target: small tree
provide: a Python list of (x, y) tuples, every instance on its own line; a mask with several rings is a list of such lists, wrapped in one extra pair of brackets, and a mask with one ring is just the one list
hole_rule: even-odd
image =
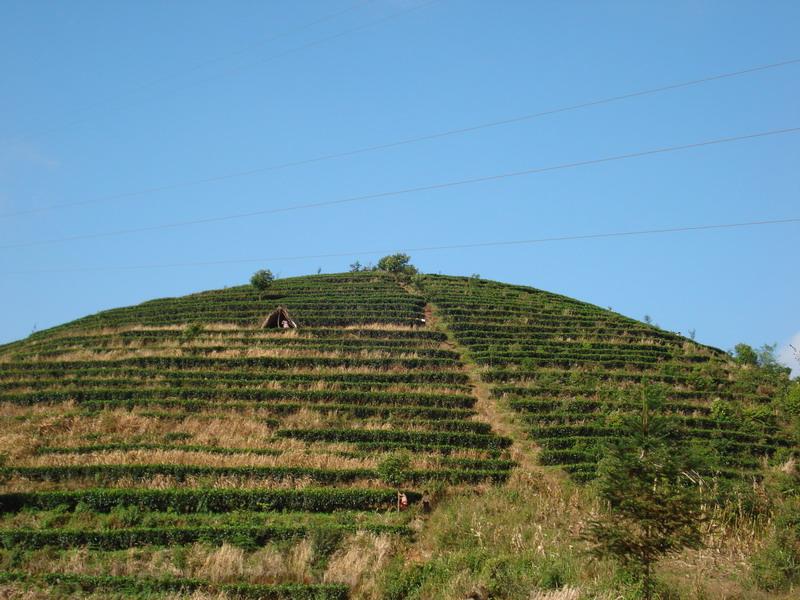
[(702, 544), (701, 528), (704, 520), (701, 508), (701, 494), (687, 474), (687, 461), (674, 443), (669, 443), (669, 433), (675, 431), (669, 420), (651, 413), (651, 402), (646, 391), (640, 415), (622, 417), (618, 433), (609, 441), (606, 457), (601, 461), (596, 488), (605, 511), (589, 522), (585, 537), (592, 545), (591, 552), (597, 556), (614, 558), (642, 583), (644, 598), (651, 599), (653, 588), (653, 566), (662, 557), (685, 548), (699, 548)]
[(402, 484), (408, 477), (408, 471), (411, 462), (411, 458), (407, 452), (401, 451), (390, 454), (379, 463), (377, 470), (381, 479), (388, 484), (398, 486)]
[(750, 345), (743, 343), (738, 343), (734, 349), (734, 356), (737, 362), (744, 365), (756, 366), (758, 363), (758, 355), (754, 349)]
[(261, 270), (257, 271), (250, 277), (250, 284), (260, 291), (264, 291), (269, 288), (274, 280), (274, 277), (271, 270)]
[(385, 271), (397, 274), (414, 275), (418, 272), (416, 268), (410, 264), (410, 256), (403, 253), (397, 253), (392, 255), (388, 255), (380, 259), (377, 266), (378, 270)]
[(361, 261), (356, 260), (355, 262), (350, 264), (349, 267), (350, 272), (359, 272), (362, 270), (362, 266), (360, 262)]

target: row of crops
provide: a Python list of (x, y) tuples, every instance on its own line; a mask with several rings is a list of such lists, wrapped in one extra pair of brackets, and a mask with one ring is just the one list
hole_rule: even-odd
[[(475, 401), (460, 355), (445, 345), (446, 335), (421, 327), (426, 300), (405, 290), (392, 279), (371, 272), (278, 280), (265, 294), (248, 287), (230, 288), (107, 311), (46, 331), (0, 349), (0, 586), (80, 597), (89, 595), (156, 597), (197, 592), (247, 598), (345, 598), (357, 576), (347, 572), (354, 547), (365, 556), (413, 536), (411, 522), (421, 510), (420, 499), (438, 486), (489, 486), (504, 482), (514, 465), (507, 457), (509, 443), (476, 418)], [(257, 325), (277, 304), (288, 308), (299, 329), (261, 330)], [(398, 491), (405, 494), (409, 510), (397, 511)]]
[(132, 326), (168, 326), (191, 323), (222, 323), (250, 326), (257, 326), (272, 308), (278, 305), (286, 307), (301, 327), (320, 326), (352, 326), (360, 323), (411, 324), (422, 316), (423, 298), (408, 294), (391, 279), (368, 273), (302, 277), (277, 280), (266, 293), (249, 286), (240, 286), (174, 298), (153, 300), (134, 306), (104, 311), (31, 336), (42, 340), (57, 331)]
[(705, 474), (731, 478), (756, 472), (766, 458), (785, 451), (788, 442), (780, 435), (773, 413), (764, 407), (770, 391), (742, 376), (723, 352), (697, 344), (677, 335), (576, 300), (530, 288), (502, 284), (473, 278), (425, 276), (418, 285), (444, 318), (459, 344), (468, 349), (470, 359), (479, 365), (482, 379), (489, 384), (492, 396), (518, 413), (520, 422), (541, 448), (540, 463), (562, 467), (579, 479), (591, 479), (603, 454), (604, 441), (616, 435), (620, 413), (640, 410), (645, 387), (663, 399), (663, 410), (674, 418), (676, 441), (693, 450), (704, 466)]

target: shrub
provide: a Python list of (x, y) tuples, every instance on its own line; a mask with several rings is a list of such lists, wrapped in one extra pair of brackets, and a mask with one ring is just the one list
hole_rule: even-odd
[(251, 285), (260, 291), (264, 291), (270, 287), (274, 279), (274, 277), (271, 271), (262, 269), (254, 273), (251, 277), (250, 281)]
[(388, 484), (398, 486), (408, 479), (408, 472), (411, 461), (409, 454), (401, 451), (393, 453), (388, 456), (378, 465), (377, 469), (382, 481)]
[(192, 341), (198, 337), (202, 333), (204, 329), (202, 324), (198, 323), (193, 323), (183, 330), (180, 336), (180, 343), (188, 343)]
[(415, 267), (410, 264), (410, 256), (403, 253), (396, 253), (398, 254), (388, 255), (380, 259), (377, 266), (378, 270), (399, 274), (412, 275), (416, 274), (418, 271)]
[(744, 365), (756, 366), (758, 363), (758, 356), (755, 350), (747, 344), (743, 343), (738, 343), (734, 349), (734, 356), (737, 362)]
[(397, 560), (385, 571), (385, 575), (383, 581), (383, 596), (384, 600), (409, 600), (420, 597), (419, 592), (426, 579), (432, 574), (433, 569), (433, 565), (429, 563), (413, 564), (407, 568), (404, 567), (402, 560)]
[(775, 528), (766, 546), (752, 558), (753, 577), (758, 587), (771, 591), (785, 590), (800, 583), (800, 498), (793, 498), (786, 501), (779, 511), (775, 521)]

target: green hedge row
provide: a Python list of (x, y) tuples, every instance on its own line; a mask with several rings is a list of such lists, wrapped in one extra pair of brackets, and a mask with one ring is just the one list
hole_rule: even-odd
[[(554, 397), (567, 398), (575, 396), (588, 396), (599, 399), (614, 400), (625, 393), (625, 389), (618, 387), (601, 387), (597, 384), (591, 385), (541, 385), (524, 387), (520, 386), (498, 386), (493, 389), (493, 397), (520, 398), (549, 398)], [(696, 400), (700, 402), (708, 402), (717, 398), (729, 400), (738, 399), (759, 400), (759, 398), (742, 395), (724, 391), (706, 391), (671, 389), (667, 393), (667, 400)], [(632, 388), (628, 388), (629, 393)]]
[(464, 469), (487, 470), (509, 470), (517, 466), (516, 461), (505, 459), (481, 459), (443, 457), (439, 459), (439, 463), (446, 466), (458, 467)]
[(587, 342), (573, 341), (537, 341), (536, 336), (528, 340), (515, 342), (513, 337), (503, 338), (499, 336), (493, 336), (489, 338), (466, 338), (462, 336), (461, 343), (468, 346), (472, 352), (488, 352), (496, 348), (508, 349), (513, 346), (515, 350), (522, 352), (550, 350), (558, 352), (566, 350), (593, 351), (631, 351), (668, 356), (681, 350), (679, 346), (665, 343), (649, 344), (630, 342), (617, 343), (596, 341)]
[[(585, 419), (588, 413), (607, 410), (622, 410), (627, 411), (636, 410), (642, 406), (634, 402), (625, 402), (617, 400), (607, 400), (580, 398), (542, 399), (513, 399), (508, 401), (509, 406), (516, 410), (529, 416), (530, 421), (538, 418), (540, 414), (546, 414), (558, 411), (569, 411), (577, 416), (582, 414)], [(668, 402), (664, 408), (672, 412), (686, 414), (710, 414), (710, 407), (697, 404), (676, 402)]]
[(44, 446), (37, 448), (36, 453), (41, 455), (52, 454), (88, 454), (101, 452), (149, 450), (173, 451), (220, 454), (226, 455), (241, 454), (276, 456), (280, 455), (283, 451), (267, 448), (237, 448), (199, 445), (158, 444), (152, 443), (110, 443), (82, 446), (63, 447), (51, 446)]
[[(172, 511), (178, 513), (213, 512), (229, 512), (235, 510), (329, 512), (337, 510), (368, 510), (390, 508), (396, 501), (396, 490), (356, 488), (319, 488), (258, 490), (248, 489), (125, 489), (97, 488), (77, 491), (21, 492), (0, 494), (0, 513), (17, 512), (24, 509), (50, 510), (62, 506), (72, 510), (79, 504), (97, 512), (107, 512), (118, 506), (132, 506), (151, 511)], [(415, 503), (419, 498), (419, 493), (407, 492), (408, 500)]]
[[(368, 346), (364, 345), (357, 347), (333, 344), (326, 345), (316, 344), (261, 344), (258, 348), (280, 350), (291, 350), (295, 352), (309, 351), (318, 352), (334, 352), (351, 355), (355, 358), (359, 358), (363, 352), (379, 352), (390, 355), (386, 358), (398, 358), (403, 359), (402, 355), (414, 354), (421, 358), (431, 358), (458, 359), (459, 354), (453, 351), (434, 348), (400, 346), (396, 347), (387, 346)], [(15, 353), (16, 359), (40, 358), (49, 358), (56, 357), (79, 350), (91, 349), (92, 352), (118, 350), (113, 347), (106, 348), (95, 346), (66, 346), (45, 350), (38, 348), (33, 348), (27, 351)], [(245, 351), (254, 347), (250, 344), (226, 345), (221, 344), (211, 345), (193, 345), (187, 344), (180, 347), (182, 356), (210, 356), (217, 353), (235, 350)], [(154, 346), (146, 346), (146, 350), (174, 350), (172, 346)], [(302, 356), (291, 356), (290, 358), (302, 358)]]
[[(267, 371), (247, 370), (243, 371), (212, 369), (192, 370), (101, 368), (78, 368), (72, 371), (61, 369), (51, 369), (47, 362), (27, 364), (40, 367), (15, 370), (4, 363), (4, 375), (23, 380), (6, 384), (12, 386), (40, 387), (36, 382), (42, 382), (41, 387), (48, 387), (48, 380), (82, 386), (105, 382), (105, 386), (128, 385), (125, 380), (145, 380), (159, 377), (178, 386), (195, 382), (205, 385), (224, 383), (233, 383), (258, 385), (267, 380), (288, 384), (316, 383), (317, 381), (334, 382), (338, 384), (391, 385), (402, 383), (425, 385), (434, 384), (466, 384), (469, 377), (462, 371), (423, 371), (351, 373), (339, 371), (303, 373), (295, 373), (283, 371)], [(81, 379), (70, 379), (67, 375), (77, 375)], [(119, 378), (116, 382), (111, 377)]]
[[(418, 342), (428, 344), (443, 342), (447, 339), (446, 334), (424, 329), (401, 330), (395, 329), (353, 329), (305, 327), (300, 330), (300, 337), (290, 337), (282, 330), (239, 329), (229, 330), (206, 329), (197, 334), (197, 339), (216, 338), (223, 340), (236, 340), (254, 343), (277, 341), (285, 343), (295, 340), (324, 341), (350, 343), (364, 343), (371, 339), (383, 344), (406, 344), (410, 342)], [(86, 333), (81, 335), (72, 335), (64, 334), (32, 341), (24, 340), (26, 346), (35, 347), (46, 347), (59, 343), (68, 344), (72, 343), (79, 344), (91, 343), (97, 345), (107, 341), (138, 342), (154, 342), (168, 340), (181, 340), (185, 334), (185, 329), (175, 330), (151, 329), (122, 331), (105, 334)]]
[(317, 527), (277, 525), (256, 527), (240, 526), (218, 527), (183, 527), (135, 528), (100, 530), (48, 529), (24, 529), (0, 530), (0, 547), (7, 549), (36, 549), (45, 547), (66, 548), (87, 546), (93, 549), (108, 551), (144, 546), (161, 546), (184, 545), (199, 542), (213, 544), (228, 543), (249, 548), (263, 546), (272, 541), (301, 538), (311, 533), (326, 532), (353, 532), (357, 530), (406, 536), (411, 536), (411, 530), (405, 525), (368, 524), (364, 525), (329, 525)]
[[(617, 409), (621, 409), (627, 412), (636, 412), (636, 407), (632, 404), (615, 403), (602, 406), (597, 413), (587, 410), (586, 404), (573, 407), (569, 405), (557, 407), (551, 412), (523, 412), (520, 419), (530, 424), (546, 426), (560, 424), (568, 424), (594, 418), (602, 419), (606, 413)], [(667, 405), (662, 414), (668, 414), (686, 427), (712, 429), (716, 428), (727, 431), (735, 431), (742, 428), (740, 424), (718, 422), (713, 417), (704, 417), (688, 416), (681, 412), (676, 411), (673, 406)]]
[(318, 441), (331, 442), (399, 442), (413, 444), (431, 444), (457, 446), (464, 448), (494, 448), (499, 449), (506, 448), (512, 444), (509, 438), (492, 435), (465, 433), (406, 431), (402, 430), (334, 429), (284, 429), (276, 432), (276, 436), (314, 442)]
[[(255, 405), (251, 402), (225, 402), (217, 400), (138, 399), (119, 401), (85, 401), (79, 405), (89, 413), (96, 413), (103, 410), (124, 408), (130, 410), (139, 407), (149, 408), (180, 409), (189, 413), (205, 410), (248, 411), (253, 409), (266, 410), (275, 415), (291, 414), (302, 408), (323, 413), (340, 413), (363, 418), (379, 416), (412, 418), (424, 416), (431, 419), (444, 418), (471, 417), (475, 412), (470, 410), (419, 406), (387, 405), (348, 405), (332, 403), (311, 403), (277, 402), (266, 405)], [(188, 415), (172, 413), (173, 418), (184, 418)], [(265, 419), (265, 423), (271, 420)]]
[[(219, 477), (223, 476), (280, 480), (289, 479), (309, 479), (315, 483), (332, 485), (363, 480), (380, 480), (379, 471), (372, 469), (325, 469), (306, 467), (292, 467), (232, 466), (218, 467), (194, 465), (159, 464), (94, 464), (89, 465), (37, 466), (20, 466), (0, 467), (0, 480), (15, 476), (31, 480), (56, 482), (84, 478), (92, 479), (95, 483), (106, 484), (125, 478), (144, 480), (157, 476), (169, 476), (181, 482), (188, 477)], [(435, 469), (421, 470), (410, 470), (405, 472), (405, 482), (442, 481), (452, 483), (472, 483), (486, 481), (501, 482), (508, 477), (506, 470)]]
[[(431, 444), (414, 442), (382, 441), (368, 441), (366, 442), (353, 442), (360, 452), (392, 451), (399, 450), (410, 450), (414, 452), (433, 454), (434, 453), (446, 456), (458, 452), (464, 452), (465, 446), (442, 444)], [(479, 452), (484, 456), (495, 459), (500, 457), (503, 453), (503, 450), (499, 448), (470, 448)]]
[(286, 401), (297, 400), (320, 402), (337, 402), (347, 404), (376, 404), (424, 406), (431, 406), (449, 408), (473, 408), (476, 398), (463, 394), (433, 394), (390, 392), (358, 392), (346, 390), (289, 390), (248, 388), (226, 389), (192, 388), (138, 388), (125, 389), (60, 390), (11, 393), (7, 392), (0, 394), (0, 401), (23, 405), (72, 401), (79, 403), (94, 401), (112, 402), (119, 401), (159, 399), (201, 400), (208, 399), (222, 399), (255, 401), (282, 400)]
[[(110, 360), (62, 361), (49, 361), (48, 369), (57, 370), (79, 370), (84, 367), (99, 367), (124, 366), (142, 368), (152, 368), (179, 369), (195, 367), (202, 368), (214, 367), (223, 364), (229, 367), (271, 369), (286, 369), (306, 367), (353, 368), (387, 369), (391, 367), (412, 369), (439, 366), (454, 366), (458, 362), (454, 359), (438, 359), (354, 358), (296, 357), (245, 357), (227, 358), (152, 356), (150, 357), (134, 357)], [(11, 362), (3, 364), (5, 368), (16, 371), (37, 370), (40, 365), (36, 362)]]
[[(782, 437), (764, 433), (760, 434), (734, 430), (686, 428), (681, 431), (677, 430), (673, 432), (674, 439), (720, 439), (729, 442), (752, 444), (767, 444), (773, 447), (778, 447), (791, 445), (791, 441)], [(538, 438), (549, 438), (562, 436), (575, 437), (607, 437), (618, 435), (618, 431), (613, 428), (592, 424), (557, 424), (555, 425), (542, 425), (530, 428), (531, 433)]]
[(281, 480), (286, 479), (307, 479), (320, 484), (348, 483), (366, 479), (377, 479), (380, 475), (373, 469), (324, 469), (307, 467), (261, 466), (228, 466), (218, 467), (198, 465), (166, 464), (93, 464), (87, 465), (32, 466), (18, 466), (0, 467), (0, 480), (15, 476), (38, 481), (62, 481), (79, 478), (90, 478), (100, 483), (108, 483), (124, 478), (139, 480), (149, 479), (155, 476), (169, 476), (181, 481), (189, 477), (217, 477), (224, 476)]

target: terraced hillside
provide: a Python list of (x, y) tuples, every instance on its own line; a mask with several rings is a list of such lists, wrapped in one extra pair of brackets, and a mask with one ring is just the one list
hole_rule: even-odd
[[(672, 414), (682, 426), (675, 431), (676, 441), (695, 448), (705, 476), (736, 477), (756, 475), (764, 459), (785, 452), (790, 442), (781, 432), (769, 403), (775, 390), (755, 372), (743, 370), (726, 353), (592, 305), (536, 289), (465, 278), (424, 276), (419, 285), (447, 322), (456, 340), (469, 351), (469, 356), (479, 367), (482, 380), (489, 384), (492, 396), (516, 411), (530, 435), (541, 448), (539, 459), (542, 465), (558, 465), (582, 481), (593, 477), (603, 450), (603, 441), (613, 434), (618, 413), (641, 408), (643, 393), (662, 401), (664, 413)], [(745, 419), (733, 419), (734, 408), (744, 410)]]
[[(152, 302), (91, 316), (40, 334), (2, 350), (0, 399), (3, 403), (1, 531), (3, 581), (13, 588), (56, 588), (63, 594), (151, 593), (155, 596), (195, 590), (258, 598), (342, 598), (359, 579), (350, 562), (387, 552), (395, 539), (412, 535), (409, 523), (418, 510), (394, 511), (398, 489), (414, 504), (432, 481), (458, 485), (503, 482), (512, 464), (502, 456), (510, 441), (493, 434), (488, 424), (475, 420), (474, 401), (457, 353), (443, 347), (444, 334), (413, 327), (423, 315), (424, 299), (406, 292), (391, 278), (369, 274), (295, 278), (276, 282), (266, 297), (249, 286)], [(293, 330), (259, 330), (256, 324), (278, 303), (288, 308), (301, 327)], [(397, 472), (382, 473), (381, 461), (406, 449), (412, 460)]]
[[(244, 286), (161, 300), (99, 313), (0, 347), (0, 456), (0, 594), (69, 597), (181, 597), (316, 598), (375, 597), (378, 569), (426, 528), (422, 496), (486, 490), (504, 483), (516, 467), (508, 452), (513, 441), (493, 430), (492, 412), (509, 408), (539, 446), (538, 461), (547, 468), (564, 468), (580, 481), (591, 478), (619, 411), (640, 406), (642, 390), (663, 396), (666, 410), (679, 416), (685, 427), (677, 433), (705, 458), (705, 474), (723, 479), (755, 474), (764, 458), (784, 452), (788, 444), (770, 411), (760, 409), (773, 391), (755, 376), (743, 373), (726, 354), (600, 308), (539, 290), (465, 278), (423, 275), (403, 284), (388, 273), (364, 272), (277, 280), (266, 293)], [(258, 324), (277, 304), (287, 308), (300, 328), (260, 330)], [(731, 421), (729, 407), (745, 406), (747, 421)], [(483, 398), (473, 385), (477, 376), (489, 386), (491, 398)], [(405, 492), (411, 507), (397, 511), (398, 492)]]

